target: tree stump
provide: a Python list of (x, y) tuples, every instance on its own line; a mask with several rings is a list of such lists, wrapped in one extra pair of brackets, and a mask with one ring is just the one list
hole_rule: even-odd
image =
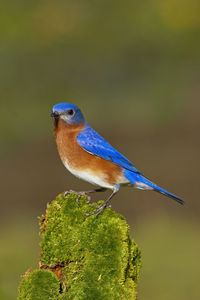
[[(124, 217), (107, 207), (96, 219), (94, 214), (86, 218), (86, 213), (94, 211), (96, 207), (91, 207), (85, 196), (81, 196), (78, 202), (77, 200), (78, 194), (71, 193), (66, 195), (61, 194), (47, 206), (46, 214), (40, 218), (40, 233), (42, 237), (41, 245), (41, 256), (39, 264), (39, 269), (27, 272), (23, 277), (19, 286), (18, 300), (44, 300), (48, 299), (99, 300), (136, 300), (136, 291), (141, 263), (141, 256), (139, 248), (129, 235), (129, 227)], [(101, 201), (92, 205), (102, 205)]]

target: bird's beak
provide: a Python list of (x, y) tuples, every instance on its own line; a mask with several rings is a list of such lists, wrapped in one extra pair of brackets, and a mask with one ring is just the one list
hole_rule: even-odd
[(50, 116), (54, 118), (58, 118), (59, 117), (59, 113), (55, 111), (56, 112), (52, 112)]

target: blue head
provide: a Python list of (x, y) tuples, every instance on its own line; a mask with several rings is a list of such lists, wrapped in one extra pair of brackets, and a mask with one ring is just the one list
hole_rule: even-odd
[(79, 125), (84, 122), (84, 118), (82, 114), (82, 113), (78, 107), (72, 104), (68, 103), (57, 103), (59, 104), (55, 104), (52, 109), (52, 113), (51, 115), (54, 119), (56, 122), (60, 119), (67, 123), (67, 124), (74, 125)]

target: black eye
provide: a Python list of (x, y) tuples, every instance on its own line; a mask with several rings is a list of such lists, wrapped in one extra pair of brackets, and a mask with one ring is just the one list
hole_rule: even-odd
[(71, 109), (67, 111), (67, 115), (73, 116), (74, 114), (75, 113), (73, 109)]

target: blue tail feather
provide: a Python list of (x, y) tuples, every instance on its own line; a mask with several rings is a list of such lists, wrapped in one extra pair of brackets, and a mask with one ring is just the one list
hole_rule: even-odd
[[(132, 172), (128, 170), (124, 170), (124, 174), (127, 179), (134, 185), (137, 187), (138, 182), (139, 183), (141, 189), (141, 182), (143, 185), (143, 189), (147, 189), (149, 188), (147, 187), (153, 188), (151, 189), (166, 196), (176, 201), (181, 204), (184, 204), (184, 202), (182, 199), (175, 195), (158, 186), (146, 178), (138, 174)], [(146, 188), (145, 187), (146, 184)]]
[(155, 185), (154, 190), (155, 191), (160, 193), (174, 200), (183, 205), (184, 204), (184, 200), (183, 200), (177, 196), (163, 189), (162, 188)]

